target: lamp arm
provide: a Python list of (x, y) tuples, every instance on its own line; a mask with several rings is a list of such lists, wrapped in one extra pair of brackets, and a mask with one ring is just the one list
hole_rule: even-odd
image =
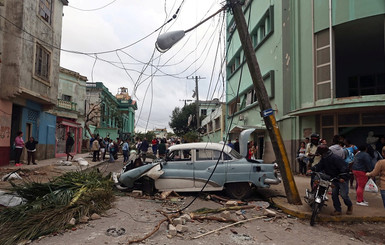
[(184, 32), (186, 33), (196, 28), (207, 21), (208, 20), (210, 19), (219, 13), (227, 9), (227, 5), (224, 6), (216, 12), (205, 19), (199, 23), (189, 29), (188, 29)]

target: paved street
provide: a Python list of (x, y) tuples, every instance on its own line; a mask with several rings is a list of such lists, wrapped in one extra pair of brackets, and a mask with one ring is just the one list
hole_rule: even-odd
[[(331, 219), (328, 213), (332, 211), (331, 200), (328, 207), (322, 210), (320, 221), (339, 221), (330, 223), (318, 222), (315, 227), (310, 227), (308, 217), (310, 209), (305, 203), (301, 206), (294, 206), (287, 204), (282, 184), (269, 189), (259, 190), (252, 197), (249, 204), (254, 204), (260, 200), (272, 200), (279, 209), (272, 209), (279, 213), (275, 219), (267, 218), (248, 222), (231, 230), (227, 229), (196, 240), (190, 238), (214, 229), (227, 225), (222, 223), (214, 221), (200, 223), (196, 222), (188, 224), (189, 231), (171, 239), (167, 237), (167, 225), (162, 225), (156, 234), (147, 240), (146, 244), (178, 244), (182, 241), (186, 244), (257, 244), (261, 243), (268, 244), (305, 244), (322, 242), (326, 244), (333, 244), (338, 242), (344, 244), (360, 244), (364, 242), (370, 244), (376, 244), (385, 238), (379, 228), (384, 225), (380, 223), (368, 223), (375, 217), (383, 217), (384, 212), (380, 205), (380, 195), (372, 193), (365, 193), (365, 197), (369, 202), (370, 207), (360, 207), (354, 206), (354, 212), (352, 216), (342, 215), (340, 219)], [(176, 205), (185, 206), (194, 198), (195, 194), (184, 194), (176, 201), (157, 201), (150, 198), (139, 199), (132, 197), (127, 193), (122, 192), (117, 199), (115, 207), (103, 215), (102, 219), (92, 221), (87, 224), (78, 225), (76, 231), (69, 231), (53, 236), (48, 236), (39, 241), (35, 241), (31, 244), (114, 244), (123, 243), (134, 238), (143, 237), (145, 233), (149, 233), (163, 216), (154, 210), (162, 209), (171, 210)], [(75, 163), (71, 166), (60, 166), (61, 159), (48, 159), (40, 161), (37, 165), (27, 165), (20, 168), (39, 173), (34, 176), (39, 179), (68, 171), (84, 169)], [(100, 171), (106, 173), (119, 171), (123, 165), (121, 155), (115, 163), (101, 162), (92, 162), (89, 153), (76, 155), (74, 159), (83, 158), (89, 161), (91, 167), (98, 167)], [(217, 203), (199, 198), (187, 209), (187, 213), (200, 208), (218, 208), (223, 206)], [(294, 176), (301, 196), (308, 184), (309, 178), (304, 176)], [(107, 236), (105, 231), (112, 227), (122, 227), (128, 232), (124, 235), (116, 237)], [(264, 214), (259, 210), (244, 210), (245, 219)], [(18, 168), (13, 166), (5, 166), (0, 168), (1, 173)], [(344, 221), (354, 221), (358, 222), (347, 226)], [(353, 201), (355, 194), (352, 190), (350, 194)], [(5, 187), (6, 182), (2, 182), (1, 187)], [(233, 217), (239, 217), (233, 213)], [(42, 172), (46, 171), (46, 175)]]

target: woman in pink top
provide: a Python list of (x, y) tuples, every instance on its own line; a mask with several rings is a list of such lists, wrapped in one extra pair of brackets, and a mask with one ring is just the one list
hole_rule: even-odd
[(22, 166), (21, 162), (20, 164), (20, 159), (24, 146), (23, 134), (20, 130), (17, 134), (17, 137), (16, 137), (14, 142), (15, 146), (15, 166)]

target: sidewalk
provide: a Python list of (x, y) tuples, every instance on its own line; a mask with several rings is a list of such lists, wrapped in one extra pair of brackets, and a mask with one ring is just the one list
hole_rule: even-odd
[[(368, 222), (385, 221), (385, 209), (382, 202), (381, 193), (373, 193), (365, 192), (364, 195), (365, 200), (369, 203), (368, 207), (356, 205), (356, 193), (355, 189), (349, 189), (349, 196), (353, 203), (353, 215), (345, 215), (347, 208), (340, 197), (342, 208), (342, 216), (331, 216), (330, 213), (334, 211), (331, 195), (328, 195), (329, 199), (327, 206), (323, 207), (319, 215), (319, 221), (333, 221), (340, 222), (345, 221)], [(294, 176), (297, 188), (301, 197), (302, 205), (293, 205), (288, 203), (283, 184), (271, 186), (270, 188), (274, 193), (274, 195), (278, 195), (280, 197), (272, 197), (271, 199), (275, 205), (286, 213), (301, 219), (306, 219), (310, 220), (311, 213), (311, 209), (304, 199), (306, 188), (309, 188), (310, 182), (310, 177), (304, 176)], [(262, 191), (266, 194), (267, 194), (267, 191)]]
[[(6, 165), (0, 166), (0, 189), (4, 189), (11, 186), (9, 181), (1, 181), (1, 179), (3, 176), (19, 169), (23, 172), (29, 173), (33, 173), (34, 178), (40, 181), (54, 178), (52, 177), (58, 176), (67, 172), (74, 171), (81, 171), (90, 168), (94, 168), (107, 161), (108, 161), (108, 157), (103, 161), (92, 162), (92, 154), (88, 153), (75, 154), (71, 166), (65, 166), (61, 164), (61, 161), (66, 161), (66, 157), (63, 157), (47, 159), (37, 161), (37, 165), (32, 165), (24, 164), (18, 167), (13, 164)], [(81, 158), (82, 158), (90, 164), (86, 166), (82, 166), (75, 160)]]
[[(0, 166), (0, 170), (5, 168), (10, 169), (14, 169), (15, 170), (20, 168), (23, 169), (27, 169), (32, 170), (37, 169), (42, 167), (51, 166), (59, 167), (69, 171), (77, 170), (80, 168), (84, 169), (97, 166), (98, 165), (104, 162), (104, 161), (102, 161), (92, 162), (92, 155), (88, 152), (86, 153), (81, 153), (74, 155), (73, 161), (71, 166), (64, 166), (60, 164), (60, 161), (66, 161), (66, 157), (53, 158), (49, 159), (39, 160), (37, 161), (37, 165), (32, 165), (24, 164), (20, 167), (18, 167), (12, 164), (8, 165)], [(82, 158), (88, 161), (89, 165), (87, 166), (80, 166), (75, 160), (79, 158)], [(105, 161), (109, 161), (108, 160), (107, 157)]]

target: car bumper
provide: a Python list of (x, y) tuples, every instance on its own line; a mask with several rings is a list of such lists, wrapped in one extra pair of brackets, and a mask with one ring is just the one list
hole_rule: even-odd
[(274, 185), (276, 185), (281, 183), (281, 180), (278, 178), (272, 179), (268, 178), (267, 177), (264, 181), (265, 184)]

